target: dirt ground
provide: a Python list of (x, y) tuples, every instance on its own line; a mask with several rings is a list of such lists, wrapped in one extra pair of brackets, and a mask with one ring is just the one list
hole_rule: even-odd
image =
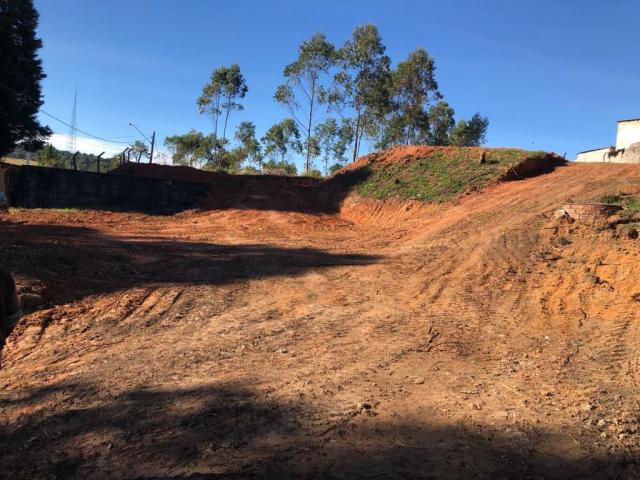
[(337, 214), (231, 208), (166, 216), (88, 211), (20, 210), (0, 215), (0, 254), (15, 275), (29, 312), (9, 340), (0, 374), (0, 478), (145, 479), (353, 478), (516, 479), (640, 478), (640, 349), (640, 242), (620, 229), (554, 220), (551, 213), (567, 200), (585, 199), (640, 186), (638, 166), (585, 164), (562, 167), (547, 175), (501, 184), (443, 207), (396, 201), (375, 202), (348, 196)]

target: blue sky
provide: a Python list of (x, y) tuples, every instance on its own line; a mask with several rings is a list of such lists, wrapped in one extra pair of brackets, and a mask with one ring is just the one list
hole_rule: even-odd
[[(336, 1), (306, 2), (302, 1), (110, 0), (35, 0), (40, 16), (39, 34), (44, 43), (41, 55), (47, 77), (43, 82), (44, 109), (66, 121), (70, 120), (74, 89), (78, 86), (77, 127), (96, 135), (126, 141), (140, 137), (128, 123), (133, 122), (149, 135), (155, 128), (161, 146), (165, 136), (196, 129), (209, 132), (212, 122), (197, 112), (195, 101), (214, 67), (238, 62), (249, 85), (244, 111), (232, 114), (231, 125), (247, 119), (255, 123), (260, 137), (269, 126), (287, 116), (287, 112), (271, 100), (275, 89), (282, 80), (282, 69), (295, 58), (299, 43), (315, 32), (323, 32), (334, 43), (341, 46), (358, 24), (373, 23), (378, 26), (393, 63), (403, 60), (414, 48), (423, 47), (435, 58), (440, 89), (459, 117), (470, 117), (476, 110), (489, 117), (488, 145), (552, 150), (574, 159), (578, 151), (615, 144), (615, 120), (640, 116), (640, 3), (636, 0), (510, 0)], [(69, 129), (42, 115), (55, 132), (64, 135)], [(77, 146), (95, 150), (104, 147), (79, 140)], [(113, 144), (104, 146), (109, 152), (123, 147)]]

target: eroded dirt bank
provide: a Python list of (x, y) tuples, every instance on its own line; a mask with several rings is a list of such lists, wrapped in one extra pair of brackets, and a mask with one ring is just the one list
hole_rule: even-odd
[(21, 211), (0, 215), (1, 259), (14, 271), (31, 312), (10, 339), (0, 380), (0, 476), (16, 478), (638, 478), (639, 453), (640, 242), (615, 230), (553, 220), (550, 213), (567, 199), (584, 199), (639, 186), (640, 171), (636, 166), (592, 164), (561, 167), (551, 174), (499, 185), (440, 208), (409, 202), (376, 203), (349, 198), (337, 215), (261, 209), (188, 212), (170, 217), (98, 212)]

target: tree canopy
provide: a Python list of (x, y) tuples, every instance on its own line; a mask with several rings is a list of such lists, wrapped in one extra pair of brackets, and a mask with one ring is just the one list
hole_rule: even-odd
[(349, 122), (342, 122), (341, 126), (334, 118), (329, 118), (316, 126), (314, 136), (317, 141), (318, 150), (324, 162), (324, 174), (329, 175), (330, 171), (329, 162), (332, 161), (336, 164), (342, 165), (345, 161), (345, 153), (348, 146), (352, 139), (353, 133)]
[(287, 118), (280, 122), (275, 124), (267, 131), (262, 139), (265, 155), (276, 161), (284, 164), (288, 153), (292, 152), (297, 153), (301, 153), (303, 148), (300, 139), (300, 132), (295, 121), (291, 118)]
[(421, 48), (412, 52), (407, 59), (399, 63), (396, 68), (391, 74), (389, 85), (389, 102), (387, 116), (384, 123), (379, 143), (382, 147), (392, 144), (421, 144), (430, 143), (431, 139), (430, 135), (429, 108), (433, 101), (441, 98), (435, 76), (435, 64), (433, 60), (425, 50)]
[[(300, 45), (297, 59), (292, 63), (286, 66), (284, 70), (285, 83), (278, 87), (274, 96), (275, 101), (287, 107), (292, 117), (303, 130), (306, 136), (305, 146), (306, 154), (305, 171), (309, 172), (312, 167), (311, 163), (314, 146), (313, 134), (314, 112), (316, 105), (322, 98), (326, 89), (322, 82), (324, 77), (328, 76), (329, 71), (334, 64), (336, 57), (335, 47), (327, 40), (324, 34), (316, 33), (311, 38)], [(303, 115), (306, 120), (301, 120), (297, 114), (299, 110), (303, 109), (301, 103), (305, 104)]]
[[(237, 123), (234, 135), (228, 138), (227, 133), (232, 112), (244, 110), (242, 102), (249, 90), (239, 65), (220, 66), (213, 69), (196, 102), (198, 113), (211, 117), (212, 131), (205, 133), (193, 129), (183, 134), (166, 137), (165, 142), (175, 164), (236, 172), (281, 167), (290, 172), (295, 169), (290, 156), (304, 154), (304, 173), (318, 175), (315, 159), (321, 159), (325, 176), (343, 166), (348, 148), (353, 161), (359, 156), (364, 140), (380, 149), (402, 144), (477, 146), (485, 143), (489, 119), (476, 112), (470, 119), (456, 121), (454, 109), (444, 99), (437, 82), (435, 62), (425, 48), (416, 48), (403, 60), (393, 65), (377, 27), (371, 23), (355, 27), (350, 37), (337, 49), (323, 33), (315, 33), (299, 45), (296, 58), (283, 69), (284, 82), (275, 90), (274, 100), (287, 109), (290, 117), (273, 124), (259, 140), (255, 124), (247, 119)], [(36, 35), (38, 16), (31, 0), (0, 0), (0, 156), (18, 149), (33, 151), (41, 146), (52, 131), (38, 122), (37, 113), (42, 103), (40, 82), (45, 76), (37, 54), (43, 43)], [(39, 151), (37, 158), (41, 165), (65, 167), (71, 155), (49, 145)], [(129, 149), (137, 162), (150, 153), (143, 142), (137, 140)], [(80, 155), (86, 169), (97, 168), (97, 156)], [(118, 156), (101, 162), (114, 163), (118, 161)]]
[(33, 5), (32, 0), (0, 0), (0, 156), (7, 154), (20, 144), (33, 151), (42, 146), (44, 140), (52, 133), (49, 128), (40, 124), (37, 118), (37, 114), (42, 102), (40, 81), (45, 77), (40, 60), (36, 54), (42, 46), (42, 41), (35, 35), (38, 22), (38, 14)]
[(481, 146), (486, 140), (486, 133), (488, 129), (489, 121), (487, 117), (482, 117), (479, 113), (475, 113), (468, 122), (463, 119), (453, 128), (451, 135), (451, 144), (458, 146)]
[(223, 144), (226, 139), (226, 133), (228, 121), (231, 111), (236, 110), (243, 110), (243, 105), (238, 101), (244, 98), (249, 89), (237, 63), (227, 67), (223, 66), (218, 68), (213, 71), (210, 77), (210, 81), (204, 85), (201, 96), (196, 101), (200, 113), (209, 115), (212, 119), (214, 123), (214, 135), (218, 137), (218, 124), (220, 116), (224, 114), (224, 118), (222, 138)]
[(339, 70), (334, 76), (333, 88), (327, 94), (327, 100), (333, 108), (349, 122), (353, 133), (353, 149), (352, 160), (356, 159), (359, 153), (362, 138), (366, 135), (373, 138), (380, 129), (379, 125), (388, 109), (388, 84), (391, 74), (389, 57), (384, 54), (386, 49), (376, 26), (370, 24), (354, 28), (352, 36), (338, 51), (338, 58)]
[[(227, 139), (227, 125), (232, 111), (244, 109), (240, 101), (249, 91), (238, 65), (222, 66), (214, 69), (196, 102), (200, 113), (210, 116), (214, 125), (211, 134), (192, 131), (187, 134), (166, 138), (175, 162), (231, 170), (270, 168), (289, 163), (292, 155), (304, 155), (304, 173), (309, 174), (318, 170), (314, 164), (320, 158), (325, 175), (344, 164), (346, 152), (350, 149), (350, 160), (355, 160), (361, 152), (363, 139), (381, 149), (401, 144), (455, 145), (464, 146), (481, 145), (485, 140), (489, 122), (487, 118), (476, 113), (470, 120), (456, 121), (454, 109), (444, 99), (437, 82), (435, 61), (425, 48), (416, 48), (403, 60), (393, 65), (377, 27), (371, 24), (356, 27), (347, 41), (337, 49), (322, 33), (315, 33), (299, 45), (296, 58), (283, 69), (284, 82), (275, 90), (274, 100), (288, 110), (289, 117), (271, 126), (259, 141), (254, 123), (245, 120), (239, 123), (233, 138)], [(222, 135), (217, 134), (222, 121)]]

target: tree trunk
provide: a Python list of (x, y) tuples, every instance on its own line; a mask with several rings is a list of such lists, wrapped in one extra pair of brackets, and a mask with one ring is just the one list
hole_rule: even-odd
[(217, 95), (216, 101), (216, 105), (215, 109), (216, 109), (214, 125), (214, 137), (215, 142), (213, 147), (214, 149), (214, 158), (218, 161), (219, 148), (218, 147), (218, 134), (217, 136), (218, 128), (218, 124), (220, 113), (220, 94)]
[(355, 162), (357, 158), (359, 137), (360, 121), (360, 114), (358, 111), (356, 118), (356, 126), (354, 136), (354, 145), (352, 158), (352, 162)]
[(220, 96), (219, 94), (216, 100), (216, 109), (214, 127), (214, 133), (217, 140), (218, 123), (219, 115), (220, 115), (219, 111), (220, 105)]
[[(225, 123), (224, 121), (223, 135), (222, 139), (223, 143), (223, 145), (226, 140), (226, 130), (231, 107), (229, 106), (226, 110)], [(228, 104), (230, 104), (230, 100), (228, 97)]]
[(316, 79), (314, 77), (312, 80), (310, 100), (310, 106), (308, 122), (307, 131), (307, 148), (306, 161), (305, 172), (309, 173), (310, 171), (311, 150), (310, 152), (311, 145), (311, 136), (312, 120), (314, 104)]

